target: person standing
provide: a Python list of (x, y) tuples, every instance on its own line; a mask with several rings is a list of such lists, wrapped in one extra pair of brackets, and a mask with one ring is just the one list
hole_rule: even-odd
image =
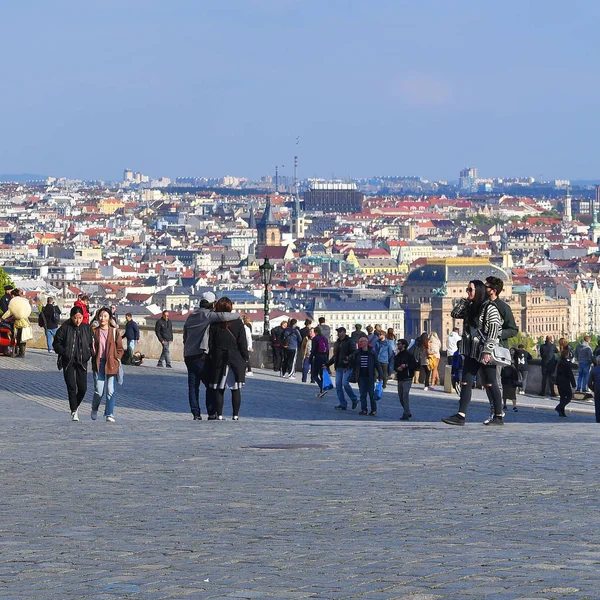
[(271, 343), (273, 355), (273, 371), (281, 373), (283, 354), (282, 339), (284, 331), (287, 327), (287, 321), (282, 321), (280, 325), (276, 326), (271, 329)]
[(329, 358), (329, 341), (322, 333), (320, 327), (316, 327), (314, 330), (315, 336), (312, 341), (310, 359), (312, 371), (312, 377), (319, 387), (319, 391), (316, 395), (317, 397), (322, 398), (327, 394), (328, 390), (323, 391), (323, 378), (322, 374), (323, 368), (326, 368), (326, 363)]
[(111, 319), (113, 320), (115, 325), (118, 326), (118, 321), (119, 319), (117, 310), (117, 306), (115, 304), (111, 304), (113, 305), (110, 305), (110, 311)]
[(431, 371), (431, 379), (430, 384), (432, 387), (440, 384), (440, 377), (438, 368), (441, 356), (441, 342), (436, 332), (432, 332), (429, 337), (429, 363)]
[[(254, 351), (253, 349), (252, 328), (252, 323), (249, 318), (248, 315), (244, 315), (243, 322), (245, 327), (245, 331), (248, 351), (250, 353)], [(254, 376), (251, 365), (250, 359), (247, 361), (246, 376)], [(229, 314), (227, 313), (217, 313), (220, 314)], [(234, 312), (230, 314), (235, 314)]]
[(515, 352), (514, 357), (515, 366), (520, 378), (520, 394), (525, 394), (529, 368), (529, 363), (532, 359), (531, 355), (525, 348), (523, 344), (519, 344)]
[(86, 294), (81, 294), (79, 298), (74, 302), (74, 306), (81, 308), (83, 316), (83, 324), (90, 324), (89, 301), (89, 296), (85, 295)]
[(519, 374), (515, 366), (511, 365), (504, 366), (501, 372), (502, 382), (503, 384), (502, 389), (503, 409), (507, 410), (507, 401), (511, 399), (514, 412), (518, 412), (516, 395), (518, 386), (520, 385), (519, 378)]
[(595, 357), (594, 363), (588, 383), (588, 387), (594, 394), (595, 415), (595, 419), (596, 423), (600, 423), (600, 359)]
[(134, 355), (136, 342), (139, 342), (140, 338), (139, 326), (133, 319), (132, 315), (129, 311), (125, 316), (126, 320), (125, 333), (125, 337), (127, 341), (127, 351), (128, 363), (131, 363)]
[(339, 410), (347, 410), (347, 401), (345, 397), (344, 390), (352, 402), (352, 409), (355, 409), (358, 404), (358, 399), (349, 382), (352, 371), (349, 367), (348, 359), (356, 349), (356, 347), (349, 336), (348, 338), (345, 327), (337, 328), (338, 338), (334, 345), (333, 356), (325, 363), (327, 367), (333, 365), (335, 368), (335, 384), (338, 401), (338, 405), (333, 408)]
[(165, 310), (162, 313), (155, 326), (155, 334), (162, 346), (162, 351), (157, 363), (157, 367), (162, 367), (164, 359), (167, 368), (172, 368), (170, 356), (170, 343), (173, 339), (172, 323), (169, 317), (169, 311)]
[(14, 331), (16, 343), (16, 349), (15, 356), (25, 358), (26, 348), (27, 341), (32, 338), (31, 324), (28, 318), (31, 313), (31, 306), (29, 301), (21, 295), (21, 291), (16, 288), (12, 290), (12, 297), (7, 310), (2, 314), (2, 319), (12, 321), (12, 326)]
[(351, 337), (352, 341), (356, 346), (358, 343), (358, 339), (364, 335), (365, 335), (362, 331), (362, 325), (357, 323), (354, 327), (356, 329), (352, 332)]
[(319, 317), (318, 322), (319, 322), (319, 326), (321, 330), (321, 333), (327, 340), (329, 344), (331, 341), (331, 331), (330, 326), (326, 324), (326, 320), (325, 317)]
[[(369, 348), (368, 339), (365, 337), (361, 337), (358, 342), (359, 348), (348, 358), (349, 366), (354, 371), (354, 375), (359, 387), (361, 408), (360, 415), (364, 415), (377, 416), (377, 403), (374, 396), (374, 389), (376, 377), (383, 380), (383, 372), (380, 364), (374, 351)], [(367, 413), (367, 395), (369, 396), (371, 407), (371, 411)]]
[(394, 351), (392, 342), (387, 339), (387, 334), (384, 330), (380, 329), (378, 333), (378, 338), (374, 346), (374, 350), (377, 356), (383, 375), (382, 380), (384, 389), (386, 388), (389, 374), (393, 372), (394, 356)]
[(390, 327), (387, 331), (387, 340), (391, 343), (394, 354), (397, 352), (397, 343), (396, 336), (394, 332), (394, 329)]
[(308, 337), (309, 333), (312, 328), (312, 320), (308, 317), (304, 322), (304, 326), (301, 330), (300, 328), (300, 333), (302, 337), (303, 341), (306, 337)]
[(556, 383), (559, 394), (559, 404), (554, 408), (559, 416), (565, 418), (567, 417), (565, 409), (572, 399), (573, 395), (572, 389), (575, 388), (576, 383), (573, 373), (573, 365), (569, 358), (569, 353), (567, 347), (561, 351), (560, 358), (556, 367)]
[(453, 356), (456, 351), (458, 347), (458, 342), (460, 341), (461, 337), (459, 333), (459, 328), (455, 327), (447, 336), (446, 344), (447, 364), (452, 365)]
[(558, 349), (554, 343), (554, 339), (552, 335), (547, 335), (544, 344), (540, 346), (539, 353), (541, 361), (542, 381), (540, 395), (545, 396), (547, 387), (549, 386), (550, 392), (550, 397), (555, 397), (556, 395), (554, 384), (554, 371), (556, 367), (556, 360), (555, 356), (558, 352)]
[[(308, 336), (304, 338), (301, 346), (303, 359), (302, 366), (302, 382), (307, 383), (308, 374), (311, 369), (311, 361), (310, 357), (312, 346), (312, 341), (315, 335), (314, 328), (311, 327)], [(310, 383), (314, 383), (314, 381), (311, 372), (311, 378)]]
[(585, 392), (587, 389), (587, 382), (589, 375), (593, 354), (590, 344), (591, 337), (589, 335), (585, 335), (583, 340), (578, 345), (575, 351), (575, 357), (578, 363), (578, 375), (576, 388), (576, 392)]
[(54, 302), (54, 297), (47, 297), (47, 303), (40, 313), (40, 318), (37, 323), (44, 328), (46, 337), (48, 353), (53, 351), (52, 343), (60, 324), (61, 310)]
[(471, 400), (473, 382), (479, 371), (484, 387), (489, 387), (494, 406), (494, 415), (492, 419), (486, 419), (484, 425), (504, 425), (502, 400), (496, 379), (496, 367), (490, 364), (493, 349), (499, 342), (502, 322), (496, 305), (487, 298), (485, 284), (479, 280), (470, 280), (467, 289), (467, 297), (460, 300), (451, 313), (453, 319), (463, 319), (464, 324), (462, 338), (460, 346), (461, 354), (465, 357), (461, 383), (459, 408), (457, 413), (441, 420), (450, 425), (464, 426), (466, 419), (466, 413)]
[(430, 352), (430, 344), (429, 340), (427, 336), (421, 339), (420, 355), (420, 365), (421, 369), (424, 374), (424, 386), (423, 391), (428, 391), (429, 389), (431, 369), (430, 368), (430, 362), (429, 358)]
[(408, 352), (408, 342), (405, 338), (397, 341), (398, 352), (395, 356), (394, 361), (394, 371), (396, 372), (398, 383), (398, 394), (400, 403), (403, 409), (403, 414), (400, 420), (409, 421), (412, 417), (412, 413), (410, 407), (410, 399), (409, 397), (414, 373), (418, 366), (414, 358), (413, 354)]
[(74, 306), (70, 312), (70, 318), (61, 325), (54, 337), (53, 348), (59, 357), (57, 364), (62, 371), (68, 394), (68, 398), (72, 421), (79, 421), (78, 409), (87, 391), (87, 365), (93, 353), (92, 329), (88, 324), (83, 323), (83, 312), (80, 306)]
[(94, 353), (92, 363), (92, 368), (94, 380), (94, 394), (92, 402), (91, 419), (96, 420), (99, 407), (104, 395), (106, 395), (104, 415), (106, 422), (115, 423), (114, 411), (116, 390), (115, 386), (120, 367), (120, 362), (124, 352), (121, 333), (115, 324), (109, 309), (104, 307), (99, 309), (96, 315), (99, 325), (93, 332), (94, 342)]
[[(210, 358), (209, 369), (209, 385), (215, 390), (216, 419), (222, 420), (225, 388), (231, 389), (233, 420), (238, 422), (241, 403), (241, 389), (245, 382), (246, 363), (249, 359), (246, 340), (245, 327), (240, 319), (225, 321), (211, 324), (209, 332), (209, 354)], [(215, 313), (232, 313), (232, 301), (224, 295), (215, 304)], [(215, 415), (209, 415), (209, 419), (214, 419)]]
[(11, 284), (6, 284), (4, 287), (4, 294), (0, 300), (0, 314), (4, 314), (8, 309), (8, 305), (13, 296), (11, 292), (15, 287)]
[(209, 344), (209, 328), (211, 324), (239, 319), (239, 314), (232, 312), (214, 312), (216, 297), (212, 291), (206, 291), (202, 296), (199, 307), (189, 314), (183, 327), (184, 361), (187, 369), (188, 395), (189, 406), (194, 420), (202, 420), (200, 404), (200, 384), (204, 383), (206, 390), (206, 407), (208, 416), (214, 419), (217, 415), (215, 389), (210, 386), (209, 376), (210, 362), (208, 358)]
[(282, 376), (291, 379), (295, 379), (295, 370), (298, 351), (302, 343), (302, 337), (298, 328), (296, 319), (291, 319), (288, 324), (288, 326), (284, 332), (282, 339), (282, 345), (284, 349), (284, 358), (282, 370)]

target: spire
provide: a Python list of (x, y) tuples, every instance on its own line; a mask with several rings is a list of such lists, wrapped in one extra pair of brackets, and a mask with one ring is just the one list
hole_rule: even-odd
[(262, 227), (269, 225), (279, 225), (275, 218), (272, 209), (270, 195), (267, 195), (267, 200), (265, 210), (261, 219), (259, 223)]
[(256, 222), (254, 210), (254, 206), (252, 204), (250, 211), (249, 221), (248, 223), (249, 229), (256, 229)]

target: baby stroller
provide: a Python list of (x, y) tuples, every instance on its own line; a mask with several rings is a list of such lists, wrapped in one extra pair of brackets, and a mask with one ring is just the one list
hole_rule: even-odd
[(13, 333), (13, 329), (12, 324), (6, 321), (0, 321), (0, 355), (7, 356), (11, 356), (11, 357), (15, 355), (16, 339)]

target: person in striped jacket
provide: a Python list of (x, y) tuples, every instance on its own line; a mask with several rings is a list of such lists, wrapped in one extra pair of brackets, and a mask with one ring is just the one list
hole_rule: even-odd
[(488, 389), (494, 408), (494, 417), (485, 420), (484, 425), (503, 425), (503, 407), (496, 374), (496, 366), (490, 364), (492, 350), (499, 343), (502, 326), (502, 320), (495, 304), (487, 298), (485, 284), (479, 280), (471, 280), (467, 287), (467, 297), (460, 300), (451, 313), (452, 319), (463, 319), (463, 331), (461, 343), (461, 353), (464, 357), (464, 362), (460, 393), (459, 409), (457, 413), (441, 420), (446, 424), (461, 426), (465, 424), (467, 410), (471, 400), (473, 381), (479, 371), (484, 386)]

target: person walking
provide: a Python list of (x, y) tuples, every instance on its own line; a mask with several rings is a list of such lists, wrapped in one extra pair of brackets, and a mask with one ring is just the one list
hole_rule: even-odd
[(40, 316), (37, 324), (44, 328), (46, 337), (47, 347), (49, 353), (53, 351), (53, 347), (52, 346), (54, 338), (60, 325), (61, 310), (55, 303), (53, 297), (48, 297), (47, 302), (40, 312)]
[(564, 348), (561, 353), (556, 368), (556, 383), (559, 394), (559, 404), (554, 408), (560, 417), (567, 418), (565, 409), (572, 399), (573, 395), (573, 388), (575, 388), (576, 384), (573, 372), (573, 364), (569, 359), (569, 352), (567, 348)]
[[(374, 396), (374, 389), (376, 377), (383, 380), (383, 372), (379, 361), (375, 352), (369, 348), (368, 338), (360, 337), (358, 343), (358, 348), (348, 359), (349, 366), (354, 372), (354, 377), (358, 383), (360, 395), (361, 410), (359, 414), (364, 415), (377, 416), (377, 403)], [(370, 400), (371, 411), (367, 413), (367, 394)]]
[(91, 419), (96, 421), (100, 403), (106, 395), (104, 415), (106, 422), (115, 423), (114, 413), (116, 396), (116, 382), (121, 366), (121, 361), (124, 351), (121, 334), (113, 319), (109, 308), (103, 307), (97, 311), (98, 328), (93, 329), (94, 349), (92, 360), (92, 367), (94, 382), (94, 393), (92, 402)]
[(436, 332), (432, 332), (429, 337), (429, 364), (431, 371), (431, 375), (430, 386), (440, 385), (441, 382), (438, 368), (441, 357), (441, 341)]
[[(311, 361), (310, 357), (312, 346), (312, 341), (315, 335), (314, 328), (311, 327), (308, 335), (303, 339), (301, 348), (303, 361), (302, 362), (302, 382), (306, 383), (308, 378), (308, 374), (311, 369)], [(311, 372), (311, 377), (310, 384), (314, 383), (314, 381)]]
[(540, 346), (539, 353), (541, 361), (542, 381), (540, 395), (545, 397), (548, 386), (550, 390), (550, 397), (555, 397), (556, 395), (554, 384), (554, 373), (556, 366), (556, 360), (555, 356), (558, 352), (558, 349), (554, 343), (554, 339), (552, 335), (547, 335), (544, 344)]
[(338, 405), (333, 408), (339, 410), (347, 410), (347, 401), (344, 393), (345, 391), (352, 403), (352, 409), (355, 409), (358, 404), (358, 399), (350, 384), (350, 378), (352, 371), (349, 367), (348, 359), (356, 349), (356, 347), (348, 335), (344, 327), (337, 328), (338, 338), (334, 345), (333, 356), (325, 363), (328, 367), (333, 365), (335, 369), (335, 384), (338, 401)]
[(163, 310), (160, 319), (157, 320), (155, 327), (155, 334), (161, 344), (162, 348), (161, 354), (158, 360), (157, 367), (163, 367), (163, 360), (167, 368), (172, 368), (170, 356), (170, 344), (173, 340), (173, 336), (172, 323), (169, 317), (169, 311)]
[(358, 344), (358, 339), (364, 335), (365, 335), (363, 331), (362, 330), (362, 325), (357, 323), (354, 325), (355, 329), (350, 336), (353, 343), (356, 345)]
[(57, 365), (63, 372), (63, 376), (67, 389), (69, 405), (72, 421), (79, 421), (78, 409), (87, 391), (87, 365), (93, 353), (93, 341), (91, 327), (83, 322), (83, 311), (81, 307), (75, 305), (70, 311), (70, 318), (59, 327), (53, 341), (53, 348), (58, 356)]
[(488, 299), (484, 283), (479, 280), (471, 280), (467, 287), (467, 297), (460, 300), (451, 313), (451, 318), (463, 320), (463, 333), (460, 345), (461, 354), (465, 357), (461, 382), (459, 409), (457, 413), (441, 420), (446, 424), (462, 426), (466, 423), (466, 415), (471, 399), (474, 378), (479, 372), (484, 386), (489, 387), (494, 406), (494, 415), (492, 419), (486, 419), (485, 425), (504, 425), (502, 400), (496, 380), (496, 365), (489, 365), (493, 349), (499, 342), (502, 322), (495, 304)]
[(319, 391), (316, 395), (317, 397), (322, 398), (327, 394), (328, 390), (323, 390), (323, 377), (322, 372), (323, 368), (326, 368), (326, 364), (329, 359), (329, 341), (322, 333), (320, 327), (316, 327), (314, 330), (315, 335), (312, 341), (311, 348), (310, 359), (312, 371), (312, 377), (319, 387)]
[(321, 333), (327, 340), (329, 344), (331, 341), (331, 331), (330, 326), (326, 324), (326, 320), (325, 317), (319, 317), (318, 322), (319, 322), (319, 326), (321, 330)]
[(284, 332), (282, 339), (282, 343), (284, 350), (284, 364), (282, 368), (283, 377), (291, 379), (295, 379), (295, 370), (298, 351), (300, 349), (302, 342), (302, 337), (298, 328), (296, 319), (291, 319), (288, 324), (287, 328)]
[[(134, 355), (136, 342), (137, 344), (140, 339), (140, 333), (138, 324), (133, 319), (133, 315), (129, 312), (125, 314), (126, 322), (124, 334), (127, 342), (127, 351), (123, 358), (124, 364), (131, 364)], [(127, 360), (124, 359), (126, 355)]]
[[(209, 386), (215, 390), (215, 403), (216, 413), (209, 414), (209, 420), (217, 419), (222, 421), (223, 415), (224, 395), (227, 388), (231, 390), (232, 406), (232, 419), (238, 422), (241, 405), (241, 390), (245, 382), (246, 364), (249, 359), (246, 337), (245, 327), (241, 319), (237, 319), (218, 323), (211, 323), (209, 331)], [(215, 304), (214, 309), (216, 313), (232, 313), (232, 302), (228, 297), (222, 296)]]
[[(245, 331), (248, 351), (250, 353), (254, 351), (253, 347), (252, 330), (252, 323), (247, 314), (242, 318), (245, 327)], [(254, 376), (251, 365), (250, 358), (247, 363), (246, 372), (246, 376)], [(229, 314), (227, 313), (218, 313), (221, 314)]]
[(458, 347), (458, 342), (460, 341), (461, 337), (459, 332), (459, 328), (455, 327), (448, 335), (446, 341), (446, 346), (447, 364), (451, 366), (454, 353), (455, 353)]
[(591, 338), (589, 335), (585, 335), (583, 340), (578, 345), (575, 351), (575, 355), (578, 365), (578, 375), (577, 379), (576, 392), (583, 392), (587, 391), (587, 382), (589, 375), (593, 354), (592, 349), (590, 344)]
[(429, 359), (430, 351), (430, 343), (429, 338), (425, 337), (421, 339), (420, 355), (420, 364), (421, 370), (424, 374), (424, 386), (423, 391), (429, 391), (430, 377), (431, 372)]
[(393, 343), (387, 339), (387, 332), (381, 329), (378, 331), (378, 338), (374, 344), (374, 350), (377, 356), (383, 375), (382, 380), (384, 389), (386, 388), (389, 374), (393, 373), (394, 355)]
[[(200, 404), (200, 384), (204, 383), (206, 390), (206, 407), (208, 416), (215, 418), (217, 413), (215, 389), (210, 387), (208, 354), (209, 348), (209, 328), (211, 324), (236, 320), (240, 318), (239, 314), (232, 312), (214, 312), (216, 297), (212, 291), (203, 292), (199, 307), (189, 314), (183, 327), (184, 361), (187, 369), (188, 399), (191, 412), (194, 420), (202, 420)], [(249, 330), (244, 325), (244, 331)]]
[(523, 395), (525, 394), (529, 370), (529, 363), (532, 359), (532, 355), (526, 350), (523, 344), (519, 344), (514, 354), (514, 361), (520, 380), (520, 388), (518, 392)]
[(414, 372), (418, 367), (413, 354), (408, 352), (408, 342), (405, 338), (397, 341), (398, 351), (394, 359), (394, 370), (396, 374), (398, 382), (398, 394), (400, 403), (403, 409), (403, 414), (400, 420), (409, 421), (412, 417), (412, 413), (410, 407), (410, 398), (409, 398)]
[(282, 340), (283, 334), (288, 325), (287, 321), (282, 321), (280, 325), (276, 326), (271, 329), (271, 343), (273, 355), (273, 371), (281, 373), (283, 354)]

